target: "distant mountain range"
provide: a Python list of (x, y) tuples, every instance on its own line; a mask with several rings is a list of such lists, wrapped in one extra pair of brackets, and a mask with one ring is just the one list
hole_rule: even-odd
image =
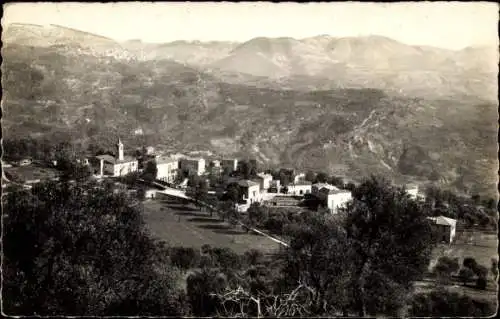
[[(133, 40), (120, 43), (108, 38), (64, 27), (15, 24), (3, 29), (3, 58), (2, 83), (4, 88), (2, 125), (6, 136), (49, 136), (56, 139), (68, 134), (81, 143), (95, 143), (111, 147), (116, 134), (121, 134), (129, 148), (147, 143), (169, 151), (209, 150), (229, 156), (249, 156), (257, 158), (262, 165), (286, 165), (304, 169), (320, 169), (351, 177), (380, 173), (400, 180), (431, 181), (462, 191), (482, 192), (495, 191), (497, 165), (497, 48), (468, 48), (458, 51), (406, 45), (384, 37), (339, 38), (320, 36), (298, 40), (290, 38), (256, 38), (244, 43), (180, 41), (162, 44), (154, 44)], [(133, 134), (139, 127), (144, 133), (141, 137)]]
[(260, 77), (263, 85), (268, 86), (266, 79), (285, 81), (289, 79), (302, 78), (288, 83), (303, 82), (317, 83), (315, 87), (326, 88), (338, 88), (347, 87), (356, 88), (369, 87), (382, 89), (409, 95), (429, 95), (445, 96), (459, 94), (469, 94), (496, 99), (496, 88), (495, 81), (498, 70), (498, 47), (470, 47), (459, 51), (455, 51), (423, 46), (410, 46), (382, 36), (352, 37), (337, 38), (325, 35), (298, 40), (291, 38), (255, 38), (244, 43), (222, 42), (178, 41), (160, 44), (144, 43), (139, 40), (133, 40), (120, 43), (105, 37), (56, 25), (45, 26), (18, 24), (8, 25), (4, 33), (3, 42), (45, 47), (62, 45), (61, 50), (76, 50), (102, 56), (111, 56), (118, 59), (143, 61), (168, 59), (212, 73), (237, 74), (244, 76)]

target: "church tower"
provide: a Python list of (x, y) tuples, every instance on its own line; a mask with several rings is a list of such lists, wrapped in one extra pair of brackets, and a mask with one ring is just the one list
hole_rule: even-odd
[(123, 144), (120, 139), (121, 138), (118, 138), (118, 142), (117, 146), (118, 152), (117, 151), (118, 156), (118, 160), (123, 161), (124, 159), (124, 148)]

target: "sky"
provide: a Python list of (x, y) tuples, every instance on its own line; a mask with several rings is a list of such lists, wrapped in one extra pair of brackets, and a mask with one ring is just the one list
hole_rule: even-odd
[(57, 24), (105, 36), (120, 41), (132, 39), (139, 39), (145, 42), (168, 42), (177, 40), (222, 41), (232, 41), (243, 42), (256, 37), (290, 37), (298, 39), (317, 35), (346, 36), (381, 35), (412, 45), (427, 45), (451, 49), (461, 49), (468, 46), (481, 45), (498, 45), (498, 5), (492, 2), (424, 2), (374, 3), (343, 2), (339, 3), (269, 3), (263, 2), (241, 3), (181, 3), (171, 3), (125, 2), (121, 3), (19, 3), (9, 4), (4, 7), (3, 25), (16, 22), (46, 25)]

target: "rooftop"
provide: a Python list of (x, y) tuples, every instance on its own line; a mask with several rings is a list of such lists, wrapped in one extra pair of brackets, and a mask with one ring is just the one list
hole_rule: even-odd
[(443, 216), (439, 216), (435, 217), (428, 217), (428, 219), (432, 220), (435, 224), (449, 226), (456, 226), (456, 220), (454, 219)]
[(312, 182), (303, 180), (301, 180), (296, 183), (294, 183), (294, 185), (299, 186), (312, 185)]
[(257, 177), (264, 178), (271, 178), (272, 180), (272, 175), (270, 174), (263, 173), (259, 173), (258, 172)]
[(96, 156), (96, 158), (101, 159), (108, 163), (114, 164), (127, 163), (136, 161), (138, 160), (130, 156), (124, 156), (124, 158), (123, 160), (119, 160), (113, 156), (111, 155), (106, 154), (104, 155), (100, 155)]
[(338, 188), (332, 185), (325, 183), (318, 183), (311, 185), (319, 190), (323, 189), (324, 188), (331, 190), (338, 190)]
[(178, 160), (171, 157), (160, 157), (156, 159), (157, 166), (159, 164), (165, 164), (178, 162), (176, 161)]
[(242, 180), (238, 182), (238, 185), (242, 187), (246, 187), (259, 186), (259, 184), (250, 180)]

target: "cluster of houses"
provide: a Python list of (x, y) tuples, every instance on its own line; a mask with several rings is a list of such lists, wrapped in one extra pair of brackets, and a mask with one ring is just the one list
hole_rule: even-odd
[[(179, 173), (188, 175), (205, 176), (209, 174), (219, 174), (223, 172), (233, 173), (239, 169), (239, 159), (232, 159), (210, 160), (208, 166), (204, 158), (197, 157), (173, 156), (165, 157), (154, 154), (154, 148), (147, 149), (145, 158), (140, 158), (124, 155), (124, 144), (118, 139), (115, 155), (98, 155), (87, 162), (93, 166), (95, 177), (103, 177), (107, 176), (116, 177), (124, 176), (132, 172), (141, 171), (145, 161), (154, 161), (157, 169), (157, 180), (172, 184), (179, 180)], [(260, 172), (253, 179), (229, 178), (222, 187), (223, 193), (230, 184), (237, 184), (241, 192), (241, 197), (237, 207), (240, 212), (244, 212), (254, 203), (269, 203), (273, 198), (290, 196), (291, 197), (302, 197), (310, 195), (319, 200), (332, 214), (336, 214), (339, 209), (352, 199), (352, 193), (348, 190), (339, 188), (327, 183), (313, 183), (305, 180), (305, 174), (291, 174), (292, 180), (287, 186), (280, 185), (280, 180), (274, 179), (272, 175)], [(438, 241), (451, 243), (455, 237), (456, 225), (456, 220), (440, 216), (430, 218), (435, 226)], [(407, 188), (408, 194), (414, 198), (418, 198), (418, 187), (413, 185)], [(187, 179), (184, 179), (183, 185), (187, 183)], [(24, 162), (19, 165), (30, 165)]]

